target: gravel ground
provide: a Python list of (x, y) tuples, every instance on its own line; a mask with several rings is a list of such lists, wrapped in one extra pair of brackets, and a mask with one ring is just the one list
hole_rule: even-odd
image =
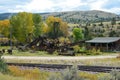
[(58, 56), (54, 57), (56, 56), (52, 57), (50, 56), (48, 57), (44, 56), (46, 57), (42, 56), (44, 57), (39, 56), (41, 57), (31, 56), (33, 57), (29, 56), (2, 56), (2, 58), (7, 59), (17, 59), (21, 60), (19, 59), (23, 60), (27, 59), (25, 60), (82, 60), (86, 59), (84, 60), (91, 59), (98, 59), (111, 58), (115, 58), (119, 55), (117, 54), (113, 54), (115, 55), (106, 55), (102, 56), (104, 55), (100, 56)]

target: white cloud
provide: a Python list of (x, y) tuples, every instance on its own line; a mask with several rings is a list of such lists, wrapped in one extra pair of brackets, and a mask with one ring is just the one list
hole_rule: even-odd
[(49, 0), (32, 0), (31, 3), (29, 3), (25, 6), (28, 11), (33, 11), (31, 10), (36, 11), (42, 11), (47, 10), (53, 7), (54, 6), (53, 2), (52, 2)]
[[(87, 4), (80, 1), (82, 0), (53, 0), (55, 1), (51, 0), (32, 0), (31, 2), (24, 5), (18, 5), (16, 6), (16, 10), (12, 9), (8, 10), (10, 11), (14, 11), (13, 12), (17, 11), (21, 11), (36, 12), (56, 12), (56, 9), (62, 11), (68, 11), (72, 10), (77, 7), (80, 6)], [(23, 10), (20, 10), (21, 9)]]
[(114, 7), (107, 9), (104, 7), (102, 6), (108, 5), (110, 0), (103, 0), (105, 1), (101, 0), (92, 0), (90, 1), (89, 1), (88, 5), (90, 8), (90, 10), (100, 10), (109, 12), (114, 13), (120, 14), (120, 7)]
[(110, 9), (103, 9), (101, 10), (109, 12), (113, 13), (120, 14), (120, 7), (118, 8), (119, 7), (114, 7)]
[[(91, 2), (90, 5), (90, 9), (93, 10), (101, 10), (103, 5), (105, 5), (108, 0), (103, 0), (105, 1), (101, 0), (95, 0)], [(88, 5), (89, 5), (89, 4), (88, 3)]]
[(43, 12), (48, 10), (54, 6), (53, 2), (52, 2), (49, 0), (32, 0), (32, 1), (23, 5), (17, 5), (16, 4), (15, 9), (10, 9), (7, 11), (12, 12), (20, 12), (24, 11), (31, 12)]
[(108, 2), (111, 0), (32, 0), (28, 3), (23, 4), (25, 5), (16, 5), (15, 8), (11, 9), (8, 9), (9, 12), (20, 12), (24, 11), (31, 12), (50, 12), (65, 11), (70, 11), (78, 9), (76, 10), (78, 10), (82, 9), (83, 11), (84, 7), (86, 7), (90, 10), (101, 10), (105, 11), (112, 12), (120, 13), (120, 8), (116, 7), (114, 7), (110, 9), (109, 10), (103, 7), (105, 5), (109, 4)]
[(20, 12), (24, 12), (24, 10), (20, 9), (8, 9), (7, 12), (14, 12), (12, 13)]
[(0, 6), (0, 9), (4, 8), (2, 7), (4, 6)]
[(61, 6), (62, 11), (69, 11), (74, 9), (80, 6), (82, 6), (86, 5), (86, 3), (81, 1), (82, 0), (63, 0), (65, 1), (61, 3), (56, 5), (56, 6), (60, 7)]

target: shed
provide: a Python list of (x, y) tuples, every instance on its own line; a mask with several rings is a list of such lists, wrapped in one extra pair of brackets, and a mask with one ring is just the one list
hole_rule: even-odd
[(91, 40), (86, 41), (86, 43), (90, 44), (88, 46), (90, 49), (93, 48), (99, 49), (103, 51), (110, 51), (117, 50), (118, 51), (119, 50), (120, 52), (120, 37), (99, 37), (95, 38)]

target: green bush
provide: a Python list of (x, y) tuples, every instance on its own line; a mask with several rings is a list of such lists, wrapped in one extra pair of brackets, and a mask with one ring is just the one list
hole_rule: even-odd
[(100, 49), (96, 49), (94, 48), (92, 49), (87, 51), (87, 55), (100, 55), (102, 52), (101, 53)]
[(73, 45), (74, 52), (78, 53), (80, 50), (80, 49), (79, 45), (75, 45), (74, 47)]
[(5, 63), (3, 58), (1, 56), (3, 55), (0, 55), (0, 72), (3, 73), (7, 73), (9, 71), (8, 68), (7, 64)]
[(75, 45), (74, 47), (73, 45), (74, 52), (79, 53), (86, 53), (86, 49), (83, 45), (83, 47), (78, 46), (80, 45)]
[(112, 76), (115, 80), (120, 80), (120, 72), (115, 70), (114, 70), (110, 72), (110, 76), (111, 74)]
[(58, 55), (59, 53), (56, 51), (53, 52), (54, 55)]
[(86, 49), (83, 45), (83, 47), (81, 47), (79, 52), (82, 53), (86, 53)]

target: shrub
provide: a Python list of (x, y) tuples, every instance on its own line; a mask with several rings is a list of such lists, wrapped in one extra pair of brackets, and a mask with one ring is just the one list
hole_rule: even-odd
[(61, 74), (58, 74), (54, 73), (50, 75), (48, 79), (49, 80), (62, 80)]
[(85, 80), (81, 78), (80, 78), (78, 74), (78, 70), (76, 66), (74, 66), (71, 68), (66, 69), (62, 74), (61, 72), (61, 75), (63, 79), (64, 80)]
[(78, 75), (80, 75), (80, 77), (91, 80), (98, 80), (98, 79), (97, 75), (88, 73), (86, 72), (82, 72)]
[(120, 72), (115, 70), (111, 71), (109, 75), (106, 75), (102, 77), (99, 77), (99, 80), (120, 80)]
[(7, 64), (5, 63), (3, 58), (1, 56), (3, 55), (0, 55), (0, 71), (1, 73), (5, 73), (9, 72)]
[(97, 48), (95, 56), (96, 55), (100, 55), (102, 53), (99, 48), (98, 50)]
[(53, 74), (47, 79), (50, 80), (86, 80), (78, 75), (78, 70), (76, 66), (71, 67), (73, 68), (68, 68), (64, 70), (64, 71), (59, 74), (59, 76), (55, 74), (53, 76)]
[(80, 48), (80, 52), (85, 52), (86, 50), (86, 48), (84, 46)]
[(97, 55), (101, 54), (101, 53), (100, 49), (96, 49), (94, 48), (92, 49), (87, 51), (87, 54), (90, 55)]
[(112, 76), (115, 80), (120, 80), (120, 72), (115, 70), (114, 70), (110, 72), (110, 76), (111, 74)]
[(73, 45), (74, 52), (76, 52), (76, 53), (80, 51), (80, 49), (79, 45), (75, 45), (74, 47)]
[(115, 80), (111, 78), (113, 77), (110, 75), (107, 75), (99, 77), (99, 79), (97, 80)]
[(54, 55), (58, 55), (59, 53), (56, 51), (53, 52)]
[(32, 69), (28, 70), (30, 69), (24, 69), (26, 70), (22, 69), (18, 68), (20, 67), (13, 66), (9, 66), (9, 69), (11, 73), (11, 75), (18, 77), (24, 77), (25, 79), (26, 80), (46, 80), (49, 75), (49, 73), (47, 72), (41, 72), (38, 68)]
[(91, 50), (91, 52), (94, 56), (95, 55), (97, 50), (94, 48)]

